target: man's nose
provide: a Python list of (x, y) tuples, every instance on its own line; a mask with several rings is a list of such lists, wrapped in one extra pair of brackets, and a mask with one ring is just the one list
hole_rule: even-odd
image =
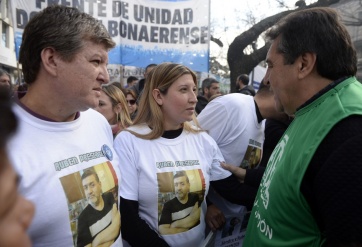
[(107, 84), (110, 80), (110, 78), (107, 68), (106, 64), (104, 67), (103, 65), (100, 73), (98, 77), (98, 80), (101, 81), (102, 84)]

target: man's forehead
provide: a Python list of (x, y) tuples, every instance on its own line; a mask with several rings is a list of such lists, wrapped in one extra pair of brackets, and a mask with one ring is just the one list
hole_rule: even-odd
[(283, 59), (283, 55), (277, 51), (278, 42), (274, 41), (270, 47), (267, 54), (265, 62), (267, 63), (267, 65), (275, 64), (278, 60)]
[(82, 180), (83, 185), (84, 184), (88, 184), (92, 182), (95, 182), (96, 180), (96, 178), (94, 174), (91, 175), (86, 177)]
[(108, 61), (108, 51), (106, 47), (102, 44), (98, 44), (91, 41), (84, 41), (83, 47), (74, 55), (77, 56), (83, 56), (85, 55), (89, 57), (99, 56), (100, 57), (106, 61)]
[(268, 51), (267, 53), (266, 60), (271, 56), (273, 56), (277, 54), (277, 48), (279, 44), (281, 38), (279, 35), (277, 38), (272, 41)]
[(174, 179), (175, 183), (177, 181), (186, 181), (186, 177), (184, 176), (180, 176), (182, 177), (178, 177)]

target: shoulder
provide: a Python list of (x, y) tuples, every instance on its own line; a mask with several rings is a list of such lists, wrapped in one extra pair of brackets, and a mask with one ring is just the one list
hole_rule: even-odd
[(82, 129), (84, 126), (84, 128), (88, 127), (90, 131), (94, 130), (94, 129), (98, 131), (103, 131), (113, 139), (112, 130), (110, 125), (105, 117), (100, 113), (93, 109), (89, 109), (85, 111), (80, 113), (81, 121)]
[(202, 95), (197, 95), (198, 102), (199, 101), (204, 102), (208, 102), (208, 100)]
[(80, 113), (82, 117), (93, 118), (105, 120), (105, 118), (102, 114), (97, 111), (93, 109), (89, 109)]
[(216, 143), (214, 139), (205, 131), (199, 131), (201, 132), (193, 133), (189, 133), (190, 136), (196, 140), (200, 141), (204, 143), (207, 143), (212, 145), (216, 145)]
[(173, 205), (178, 202), (178, 200), (175, 196), (174, 198), (166, 202), (165, 201), (164, 208), (170, 207), (174, 207), (171, 205)]
[(250, 101), (250, 97), (249, 97), (246, 95), (238, 93), (231, 93), (229, 94), (228, 94), (218, 97), (210, 102), (210, 105), (217, 104), (228, 105), (226, 106), (233, 105), (238, 105), (238, 106), (243, 102)]
[(251, 91), (247, 88), (245, 87), (239, 91), (240, 94), (251, 95), (252, 95)]
[[(357, 137), (361, 138), (362, 134), (361, 136), (360, 126), (362, 126), (362, 115), (352, 115), (350, 116), (345, 118), (338, 122), (331, 130), (326, 136), (324, 140), (323, 141), (324, 144), (335, 146), (336, 148), (342, 146), (340, 145), (344, 144), (348, 145), (348, 140), (353, 139)], [(360, 153), (358, 150), (353, 147), (355, 146), (351, 146), (350, 154), (355, 153)]]
[(150, 133), (151, 129), (145, 124), (140, 124), (138, 125), (134, 125), (129, 127), (125, 130), (120, 132), (117, 136), (116, 139), (119, 139), (127, 137), (127, 139), (140, 139), (140, 140), (142, 139), (135, 136), (135, 135), (131, 133), (131, 131), (140, 134), (146, 134)]
[(130, 130), (140, 134), (145, 134), (150, 132), (152, 130), (145, 124), (139, 124), (137, 125), (133, 125), (128, 128)]
[(106, 192), (108, 193), (104, 193), (102, 194), (103, 200), (113, 203), (114, 202), (114, 198), (112, 193), (110, 192)]
[(194, 201), (198, 201), (199, 197), (200, 196), (196, 193), (192, 192), (189, 193), (189, 198)]
[(209, 103), (205, 108), (203, 112), (201, 112), (200, 116), (205, 115), (210, 115), (210, 114), (215, 118), (224, 118), (226, 114), (230, 113), (231, 112), (236, 113), (234, 112), (239, 111), (245, 107), (249, 108), (253, 104), (254, 100), (252, 96), (247, 95), (238, 93), (232, 93), (230, 94), (229, 94), (218, 97), (210, 102)]
[(87, 219), (88, 219), (89, 215), (93, 214), (92, 213), (92, 209), (93, 210), (92, 206), (88, 204), (83, 210), (80, 214), (78, 219), (79, 221), (83, 221)]
[(92, 125), (93, 126), (97, 124), (98, 125), (107, 126), (105, 127), (110, 128), (110, 126), (107, 120), (102, 114), (97, 111), (93, 109), (89, 109), (85, 111), (80, 113), (80, 116), (83, 120), (84, 121)]
[(114, 146), (117, 147), (123, 146), (121, 147), (125, 148), (123, 147), (128, 147), (132, 149), (133, 150), (143, 146), (146, 142), (150, 141), (145, 139), (138, 137), (133, 133), (136, 133), (142, 135), (148, 134), (151, 130), (148, 126), (144, 124), (139, 124), (141, 125), (136, 125), (128, 127), (127, 129), (122, 131), (115, 137), (114, 142)]
[(199, 110), (201, 106), (202, 107), (205, 107), (209, 102), (204, 96), (200, 95), (198, 95), (197, 98), (198, 101), (196, 105), (196, 110)]

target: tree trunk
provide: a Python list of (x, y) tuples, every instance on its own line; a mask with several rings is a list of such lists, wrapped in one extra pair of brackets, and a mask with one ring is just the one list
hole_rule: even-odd
[[(300, 9), (300, 8), (293, 10), (285, 11), (272, 16), (266, 18), (262, 20), (256, 24), (248, 30), (242, 33), (234, 39), (234, 41), (230, 44), (227, 55), (227, 59), (230, 71), (230, 92), (236, 92), (236, 78), (241, 74), (249, 74), (255, 66), (265, 59), (268, 50), (270, 45), (271, 44), (267, 44), (259, 49), (255, 50), (250, 54), (245, 54), (244, 49), (249, 45), (256, 41), (259, 36), (264, 32), (275, 24), (279, 20), (283, 17), (290, 13), (294, 12)], [(304, 8), (321, 7), (325, 7), (336, 3), (341, 0), (320, 0), (317, 2), (309, 5)]]

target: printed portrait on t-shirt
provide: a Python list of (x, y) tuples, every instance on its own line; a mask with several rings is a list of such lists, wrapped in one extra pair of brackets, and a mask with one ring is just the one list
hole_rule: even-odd
[(249, 144), (246, 151), (243, 159), (241, 163), (240, 167), (247, 169), (247, 168), (250, 169), (256, 168), (259, 164), (261, 160), (261, 148), (257, 146)]
[[(67, 198), (70, 223), (71, 230), (73, 234), (73, 238), (74, 246), (109, 246), (116, 240), (119, 235), (121, 226), (120, 221), (120, 214), (118, 208), (118, 181), (114, 170), (110, 162), (105, 162), (95, 166), (61, 177), (60, 180)], [(110, 240), (103, 240), (102, 235), (112, 236)]]
[(240, 229), (239, 229), (241, 225), (241, 219), (237, 217), (231, 217), (233, 218), (228, 218), (226, 221), (226, 223), (222, 229), (222, 233), (221, 237), (223, 238), (234, 235), (236, 232), (240, 232)]
[(201, 223), (200, 222), (201, 204), (204, 199), (206, 186), (205, 185), (205, 180), (201, 169), (196, 169), (192, 170), (185, 170), (170, 172), (158, 173), (157, 175), (159, 191), (158, 198), (159, 231), (161, 235), (175, 234), (187, 231)]

